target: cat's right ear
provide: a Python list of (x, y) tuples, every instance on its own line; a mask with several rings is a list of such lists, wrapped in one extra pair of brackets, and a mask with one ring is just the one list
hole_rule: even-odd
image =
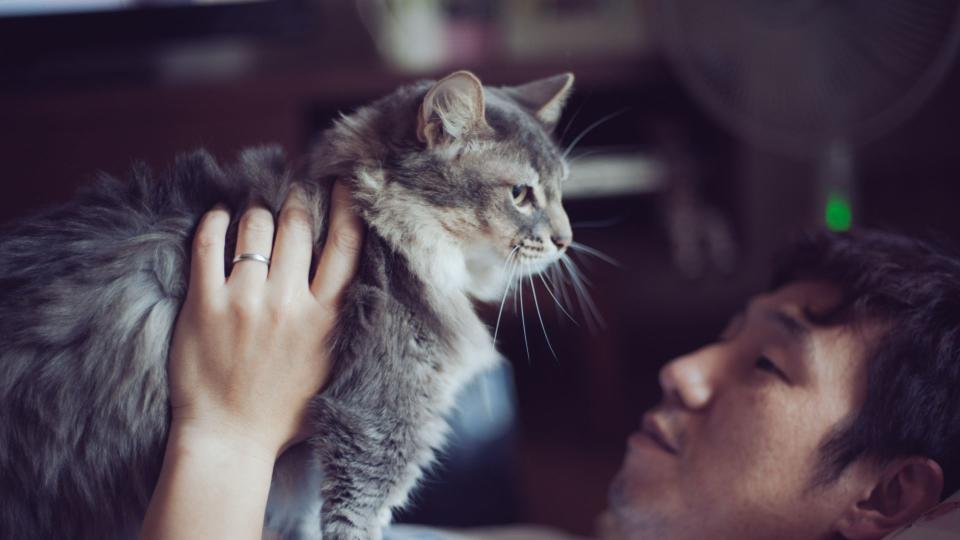
[(502, 88), (505, 93), (532, 112), (537, 119), (550, 131), (556, 127), (567, 99), (572, 92), (574, 77), (573, 73), (565, 73), (538, 80), (518, 86)]
[(421, 104), (418, 117), (417, 133), (418, 139), (430, 148), (461, 138), (474, 131), (487, 128), (484, 113), (485, 107), (482, 84), (475, 75), (467, 71), (458, 71), (437, 82), (426, 94)]

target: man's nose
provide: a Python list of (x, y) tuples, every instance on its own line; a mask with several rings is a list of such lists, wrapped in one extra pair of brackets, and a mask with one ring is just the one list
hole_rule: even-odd
[(704, 349), (688, 355), (672, 360), (659, 371), (659, 380), (664, 396), (664, 401), (679, 401), (678, 405), (694, 410), (706, 407), (712, 399), (715, 391), (714, 361)]

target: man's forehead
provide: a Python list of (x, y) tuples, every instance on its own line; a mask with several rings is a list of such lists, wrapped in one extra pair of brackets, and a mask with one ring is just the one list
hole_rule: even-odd
[(780, 311), (803, 320), (807, 320), (807, 313), (825, 313), (837, 306), (841, 299), (841, 294), (837, 287), (827, 283), (814, 281), (798, 281), (789, 283), (775, 290), (751, 299), (751, 304)]

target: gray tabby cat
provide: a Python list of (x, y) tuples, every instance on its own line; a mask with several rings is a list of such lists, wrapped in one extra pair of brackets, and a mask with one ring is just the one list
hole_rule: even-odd
[[(376, 539), (394, 509), (402, 504), (445, 435), (443, 417), (463, 383), (498, 359), (488, 328), (477, 318), (471, 302), (497, 300), (507, 287), (506, 262), (520, 261), (525, 272), (539, 272), (557, 259), (572, 239), (560, 198), (561, 183), (569, 171), (550, 135), (574, 80), (569, 73), (515, 87), (486, 88), (469, 72), (457, 72), (438, 82), (423, 82), (402, 89), (341, 119), (323, 135), (311, 158), (306, 190), (315, 210), (318, 243), (330, 185), (334, 177), (347, 180), (358, 211), (369, 227), (357, 278), (347, 291), (332, 345), (336, 361), (330, 384), (310, 405), (317, 436), (279, 460), (275, 473), (268, 522), (291, 534), (303, 533), (304, 519), (328, 539)], [(156, 179), (144, 168), (136, 168), (129, 183), (106, 178), (73, 202), (14, 225), (0, 236), (0, 475), (0, 538), (121, 538), (136, 535), (159, 472), (169, 419), (166, 361), (172, 329), (186, 290), (190, 238), (200, 216), (217, 202), (227, 202), (236, 218), (253, 201), (278, 211), (297, 175), (276, 148), (245, 150), (236, 165), (223, 169), (204, 151), (180, 157), (170, 171)], [(310, 468), (320, 469), (319, 491), (309, 495), (323, 509), (295, 519), (280, 516), (307, 489)]]

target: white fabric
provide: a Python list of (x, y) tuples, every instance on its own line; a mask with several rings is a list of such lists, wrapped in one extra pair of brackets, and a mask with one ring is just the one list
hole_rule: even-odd
[(396, 525), (389, 528), (384, 535), (384, 540), (586, 540), (581, 538), (572, 536), (556, 530), (526, 525), (460, 530), (451, 530), (402, 525)]
[(926, 513), (913, 523), (887, 536), (884, 540), (955, 540), (960, 539), (960, 491)]
[[(403, 525), (397, 525), (390, 528), (384, 536), (384, 540), (584, 540), (555, 530), (530, 526), (516, 526), (456, 531)], [(927, 512), (913, 523), (890, 534), (883, 540), (960, 540), (960, 491)]]

